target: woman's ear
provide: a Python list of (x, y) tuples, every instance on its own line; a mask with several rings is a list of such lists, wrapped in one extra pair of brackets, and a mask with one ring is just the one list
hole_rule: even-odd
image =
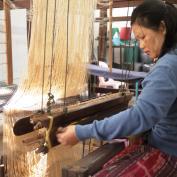
[(162, 34), (166, 35), (166, 26), (164, 21), (161, 21), (159, 29), (162, 33)]

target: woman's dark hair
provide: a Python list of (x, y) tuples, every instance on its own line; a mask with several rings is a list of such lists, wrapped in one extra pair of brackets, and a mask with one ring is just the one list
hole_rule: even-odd
[(165, 39), (161, 52), (160, 56), (164, 55), (166, 52), (175, 47), (176, 47), (177, 41), (177, 8), (175, 8), (175, 6), (167, 2), (164, 2), (160, 0), (145, 0), (144, 2), (135, 8), (132, 14), (131, 19), (131, 25), (133, 25), (135, 23), (139, 24), (141, 26), (157, 31), (159, 28), (162, 21), (165, 23), (166, 29), (166, 34)]

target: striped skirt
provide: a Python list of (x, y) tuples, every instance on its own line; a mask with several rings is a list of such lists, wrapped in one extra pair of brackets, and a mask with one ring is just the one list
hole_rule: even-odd
[(94, 177), (177, 177), (177, 157), (167, 155), (167, 154), (163, 153), (157, 149), (151, 147), (147, 145), (133, 145), (126, 148), (115, 156), (103, 166), (102, 170), (95, 174)]

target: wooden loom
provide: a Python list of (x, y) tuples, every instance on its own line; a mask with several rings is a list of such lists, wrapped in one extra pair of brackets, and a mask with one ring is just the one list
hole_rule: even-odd
[(119, 93), (109, 94), (85, 101), (74, 104), (67, 107), (67, 112), (63, 112), (62, 106), (57, 105), (52, 109), (52, 113), (40, 113), (40, 112), (24, 118), (17, 118), (14, 125), (13, 130), (15, 135), (18, 136), (26, 134), (39, 129), (46, 128), (46, 131), (41, 134), (38, 134), (35, 138), (33, 134), (22, 141), (27, 146), (33, 144), (32, 148), (36, 148), (35, 144), (38, 144), (38, 152), (47, 153), (49, 149), (57, 145), (56, 137), (57, 127), (64, 127), (70, 124), (83, 124), (90, 123), (94, 120), (99, 120), (117, 113), (127, 108), (129, 100), (132, 96), (132, 94), (128, 92), (123, 93)]
[[(64, 160), (60, 157), (66, 155), (70, 156), (71, 152), (68, 153), (67, 148), (63, 148), (57, 145), (55, 135), (57, 127), (72, 124), (79, 120), (81, 124), (88, 123), (96, 119), (101, 119), (116, 113), (126, 108), (131, 97), (131, 93), (127, 92), (112, 94), (86, 101), (79, 97), (79, 100), (73, 100), (71, 105), (66, 104), (66, 98), (80, 94), (85, 88), (85, 80), (81, 76), (86, 77), (86, 71), (85, 63), (90, 57), (90, 32), (92, 16), (90, 18), (95, 1), (81, 0), (76, 1), (72, 0), (68, 1), (62, 0), (56, 0), (55, 8), (52, 4), (53, 0), (40, 0), (35, 2), (34, 11), (37, 16), (33, 24), (32, 35), (29, 53), (29, 64), (28, 73), (14, 96), (5, 109), (5, 113), (6, 117), (4, 129), (5, 155), (7, 155), (7, 165), (5, 169), (7, 173), (8, 177), (34, 177), (38, 176), (43, 177), (56, 177), (60, 176), (60, 169)], [(88, 7), (88, 12), (84, 12), (85, 17), (79, 17), (79, 26), (77, 27), (74, 22), (80, 11), (77, 11), (77, 5), (81, 8)], [(60, 21), (53, 25), (48, 24), (46, 19), (52, 18), (55, 23), (56, 16), (61, 17)], [(52, 104), (53, 94), (60, 102), (62, 97), (65, 101), (60, 104)], [(69, 10), (69, 1), (73, 7), (73, 11), (74, 15), (70, 16), (65, 12)], [(45, 152), (50, 151), (43, 157), (36, 153), (36, 148), (38, 152)], [(39, 3), (44, 10), (47, 6), (48, 12), (40, 11)], [(41, 102), (40, 95), (42, 87), (42, 111), (40, 108)], [(60, 26), (65, 24), (69, 17), (71, 22), (66, 25)], [(46, 109), (43, 103), (49, 102), (50, 103)], [(63, 41), (64, 34), (68, 36), (66, 41)], [(42, 38), (42, 34), (46, 32), (48, 35)], [(56, 61), (47, 60), (48, 58), (57, 59)], [(33, 104), (25, 107), (24, 103)], [(37, 26), (40, 21), (42, 22), (42, 26)], [(62, 5), (61, 10), (55, 10)], [(72, 36), (69, 44), (67, 40)], [(47, 96), (49, 92), (49, 99), (47, 102)], [(78, 36), (83, 38), (78, 41)], [(56, 96), (60, 90), (60, 96)], [(39, 59), (44, 58), (45, 62)], [(51, 75), (51, 68), (54, 70)], [(57, 15), (52, 14), (57, 11)], [(51, 88), (50, 80), (53, 84)], [(74, 30), (75, 35), (71, 34)], [(75, 45), (77, 40), (77, 48)], [(86, 60), (82, 62), (82, 58)], [(89, 22), (89, 25), (84, 23)], [(54, 36), (51, 38), (51, 33)], [(61, 45), (61, 48), (56, 47)], [(74, 78), (75, 74), (78, 77)], [(72, 161), (70, 159), (66, 161)]]

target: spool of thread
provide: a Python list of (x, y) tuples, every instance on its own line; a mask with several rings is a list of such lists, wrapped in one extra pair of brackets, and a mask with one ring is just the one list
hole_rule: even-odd
[(120, 39), (123, 40), (129, 40), (131, 35), (131, 28), (129, 27), (122, 27), (120, 31)]

